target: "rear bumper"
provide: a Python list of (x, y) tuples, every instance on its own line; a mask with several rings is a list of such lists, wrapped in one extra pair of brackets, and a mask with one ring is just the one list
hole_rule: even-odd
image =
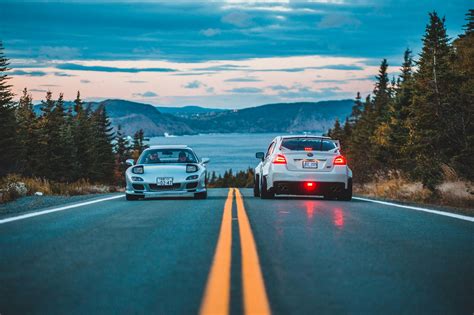
[(350, 179), (349, 170), (345, 167), (334, 167), (333, 171), (327, 172), (310, 172), (288, 171), (286, 169), (282, 171), (274, 170), (269, 175), (267, 178), (269, 184), (269, 188), (273, 187), (278, 182), (307, 182), (309, 181), (319, 183), (329, 183), (321, 185), (325, 186), (331, 183), (342, 183), (346, 189), (347, 188), (349, 177)]
[(343, 192), (346, 187), (345, 182), (320, 182), (314, 181), (316, 187), (312, 188), (308, 188), (304, 186), (307, 181), (276, 181), (273, 183), (273, 187), (275, 194), (292, 195), (332, 195), (337, 194)]

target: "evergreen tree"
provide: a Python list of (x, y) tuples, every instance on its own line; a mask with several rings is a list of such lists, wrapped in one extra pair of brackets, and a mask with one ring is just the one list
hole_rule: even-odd
[(413, 100), (410, 110), (411, 117), (409, 123), (410, 132), (409, 147), (412, 157), (414, 168), (412, 175), (423, 182), (424, 186), (434, 191), (438, 183), (442, 180), (441, 165), (445, 163), (449, 163), (449, 159), (459, 150), (459, 137), (456, 126), (459, 121), (458, 108), (453, 102), (456, 98), (455, 77), (450, 64), (453, 54), (445, 28), (445, 19), (440, 19), (435, 11), (430, 16), (430, 21), (426, 28), (426, 32), (423, 38), (423, 46), (418, 63), (418, 70), (415, 74)]
[(115, 140), (115, 152), (116, 158), (115, 162), (116, 168), (116, 173), (115, 175), (117, 183), (123, 185), (124, 183), (124, 174), (128, 166), (126, 164), (126, 160), (131, 157), (130, 146), (128, 139), (124, 135), (121, 128), (120, 124), (117, 129)]
[(406, 146), (408, 142), (409, 131), (407, 123), (410, 105), (413, 97), (413, 64), (412, 53), (410, 49), (406, 49), (404, 53), (404, 60), (401, 69), (400, 68), (401, 73), (398, 79), (396, 89), (396, 93), (390, 109), (390, 118), (389, 125), (391, 131), (389, 141), (389, 150), (391, 158), (390, 163), (391, 168), (397, 169), (408, 172), (410, 169), (410, 156), (408, 155)]
[(75, 144), (75, 118), (73, 114), (73, 109), (69, 106), (65, 114), (65, 121), (61, 129), (61, 148), (64, 153), (61, 158), (61, 166), (60, 168), (62, 172), (61, 177), (63, 181), (71, 182), (79, 179), (79, 167), (77, 146)]
[(91, 179), (96, 182), (107, 183), (111, 183), (113, 179), (114, 175), (115, 157), (113, 151), (112, 141), (114, 138), (114, 133), (107, 115), (105, 105), (100, 105), (94, 112), (92, 115), (92, 121), (94, 136), (94, 160)]
[(4, 50), (2, 42), (0, 40), (0, 127), (0, 176), (4, 175), (8, 172), (13, 170), (16, 164), (16, 156), (18, 149), (16, 136), (17, 128), (13, 98), (14, 94), (11, 90), (11, 85), (8, 84), (9, 77), (6, 73), (10, 70), (8, 67), (9, 61), (4, 54)]
[(73, 129), (74, 142), (78, 152), (76, 153), (78, 165), (77, 178), (92, 178), (92, 170), (94, 162), (94, 144), (95, 140), (92, 127), (90, 108), (84, 108), (84, 104), (80, 97), (80, 93), (78, 90), (76, 98), (74, 101), (74, 131)]
[(140, 155), (140, 154), (149, 146), (145, 144), (144, 132), (141, 128), (139, 131), (135, 132), (133, 139), (133, 159), (137, 160)]
[(31, 93), (30, 95), (25, 87), (20, 98), (16, 112), (16, 117), (18, 126), (17, 143), (19, 147), (17, 159), (19, 163), (19, 167), (18, 170), (23, 174), (27, 176), (33, 176), (37, 168), (36, 164), (38, 159), (37, 152), (38, 139), (37, 138), (38, 134), (37, 127), (37, 118), (34, 112)]
[(467, 24), (465, 26), (465, 32), (454, 41), (454, 45), (456, 54), (453, 63), (456, 74), (455, 82), (459, 84), (455, 101), (456, 121), (452, 121), (456, 128), (456, 143), (458, 151), (454, 153), (451, 159), (452, 165), (461, 177), (474, 181), (474, 85), (474, 11), (472, 8), (466, 15)]

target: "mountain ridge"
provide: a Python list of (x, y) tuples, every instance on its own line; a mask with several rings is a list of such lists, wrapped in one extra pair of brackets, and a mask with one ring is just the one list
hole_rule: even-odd
[[(191, 135), (201, 133), (248, 133), (271, 132), (305, 132), (324, 131), (332, 127), (336, 118), (343, 120), (350, 115), (354, 101), (349, 99), (312, 102), (280, 103), (268, 104), (240, 109), (222, 110), (197, 106), (190, 106), (178, 107), (174, 110), (162, 113), (163, 106), (157, 106), (131, 101), (116, 99), (110, 99), (98, 102), (85, 102), (85, 106), (90, 106), (92, 110), (103, 104), (115, 129), (120, 124), (125, 135), (132, 135), (141, 128), (147, 136), (162, 136), (166, 134), (181, 135)], [(36, 114), (40, 113), (40, 105), (36, 104), (35, 109)], [(65, 107), (73, 106), (73, 102), (65, 102)]]

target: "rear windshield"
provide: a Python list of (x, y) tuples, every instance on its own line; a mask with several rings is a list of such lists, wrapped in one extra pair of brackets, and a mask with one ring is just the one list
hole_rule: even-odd
[(197, 158), (191, 150), (187, 149), (151, 149), (144, 151), (139, 160), (137, 164), (152, 164), (175, 163), (197, 163)]
[(335, 142), (327, 139), (317, 138), (311, 138), (303, 137), (301, 138), (289, 138), (283, 139), (281, 146), (289, 150), (298, 151), (329, 151), (333, 150), (337, 147)]

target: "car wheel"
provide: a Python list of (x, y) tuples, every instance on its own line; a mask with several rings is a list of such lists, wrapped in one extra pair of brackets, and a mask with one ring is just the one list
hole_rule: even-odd
[(206, 199), (207, 197), (207, 191), (205, 191), (203, 192), (195, 193), (194, 196), (195, 199)]
[(344, 189), (343, 193), (340, 195), (338, 199), (344, 201), (351, 201), (352, 197), (352, 178), (350, 178), (348, 182), (348, 188), (346, 189)]
[(254, 193), (254, 197), (259, 197), (260, 195), (260, 189), (259, 184), (260, 178), (259, 180), (259, 175), (256, 175), (254, 179), (254, 190), (253, 188)]
[(274, 194), (275, 196), (273, 189), (267, 189), (267, 180), (265, 176), (262, 179), (262, 183), (260, 195), (262, 199), (270, 199), (274, 198)]
[(128, 194), (126, 194), (126, 200), (131, 201), (138, 200), (139, 198), (139, 196)]

